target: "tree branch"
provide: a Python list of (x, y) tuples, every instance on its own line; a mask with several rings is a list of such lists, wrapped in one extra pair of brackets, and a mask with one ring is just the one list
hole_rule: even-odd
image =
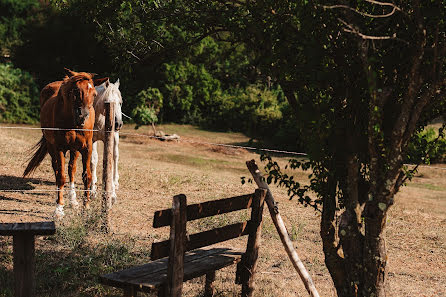
[(334, 5), (330, 6), (322, 6), (322, 8), (327, 9), (332, 9), (341, 8), (348, 9), (364, 17), (377, 18), (386, 18), (391, 16), (397, 11), (397, 7), (395, 6), (391, 12), (386, 14), (380, 15), (376, 15), (363, 12), (361, 12), (349, 6), (345, 5)]
[(409, 42), (406, 41), (397, 37), (395, 32), (392, 36), (377, 36), (367, 35), (362, 33), (357, 29), (343, 20), (339, 18), (337, 19), (343, 24), (349, 28), (347, 28), (342, 29), (346, 32), (354, 34), (360, 37), (365, 40), (395, 40), (403, 42), (409, 46)]

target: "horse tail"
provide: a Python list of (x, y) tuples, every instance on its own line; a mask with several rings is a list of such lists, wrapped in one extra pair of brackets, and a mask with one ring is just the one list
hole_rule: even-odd
[(38, 167), (45, 157), (48, 152), (47, 145), (47, 143), (44, 137), (43, 135), (42, 137), (38, 143), (29, 151), (34, 151), (34, 153), (27, 166), (23, 174), (23, 177), (25, 177), (32, 173)]

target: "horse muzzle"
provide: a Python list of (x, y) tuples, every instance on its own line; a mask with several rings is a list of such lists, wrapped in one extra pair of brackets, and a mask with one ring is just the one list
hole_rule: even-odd
[(115, 119), (115, 131), (120, 131), (120, 129), (121, 129), (123, 125), (123, 121), (121, 120), (116, 120), (116, 117)]

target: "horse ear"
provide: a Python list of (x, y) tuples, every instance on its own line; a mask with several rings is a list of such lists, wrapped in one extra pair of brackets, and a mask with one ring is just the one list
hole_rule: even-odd
[(64, 68), (65, 72), (68, 77), (71, 77), (77, 75), (78, 73), (71, 70), (67, 68)]
[(115, 83), (115, 85), (118, 89), (120, 85), (119, 77)]
[(98, 86), (107, 81), (109, 81), (109, 78), (107, 77), (104, 78), (96, 79), (93, 80), (94, 84), (94, 86)]

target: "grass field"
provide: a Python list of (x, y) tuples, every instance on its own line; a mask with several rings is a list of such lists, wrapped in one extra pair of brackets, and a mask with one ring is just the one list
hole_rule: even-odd
[[(68, 204), (65, 208), (66, 216), (62, 222), (58, 222), (56, 236), (40, 237), (36, 240), (37, 296), (120, 296), (122, 292), (98, 284), (97, 275), (148, 261), (153, 240), (168, 238), (168, 230), (164, 228), (154, 230), (151, 226), (154, 211), (171, 206), (171, 196), (184, 192), (190, 203), (254, 192), (255, 187), (251, 184), (241, 185), (241, 176), (249, 176), (244, 161), (260, 158), (257, 154), (243, 149), (235, 149), (200, 143), (248, 144), (248, 138), (240, 134), (203, 131), (190, 126), (167, 125), (158, 128), (167, 133), (175, 133), (181, 136), (181, 142), (163, 142), (146, 137), (135, 136), (130, 133), (150, 134), (150, 129), (145, 127), (135, 131), (132, 127), (125, 126), (121, 136), (120, 151), (120, 186), (117, 203), (112, 210), (112, 235), (102, 234), (98, 228), (100, 201), (94, 200), (91, 211), (83, 215), (76, 215)], [(388, 254), (388, 296), (446, 296), (446, 170), (422, 167), (413, 181), (399, 193), (388, 218), (386, 235)], [(21, 190), (26, 192), (0, 191), (0, 222), (18, 222), (50, 220), (55, 207), (55, 193), (43, 191), (55, 189), (54, 177), (48, 156), (31, 178), (21, 179), (29, 154), (29, 149), (40, 139), (41, 131), (35, 130), (0, 129), (0, 190)], [(284, 190), (272, 187), (273, 194), (279, 203), (279, 209), (300, 256), (312, 276), (321, 296), (335, 296), (335, 291), (325, 266), (319, 234), (319, 214), (288, 199)], [(265, 211), (255, 296), (308, 296), (304, 287), (288, 259), (267, 211)], [(0, 237), (0, 296), (12, 296), (12, 238)], [(239, 296), (240, 288), (234, 284), (235, 266), (217, 272), (216, 283), (217, 296)], [(208, 219), (202, 225), (190, 224), (190, 232), (223, 224), (246, 216), (246, 213), (238, 213), (219, 219)], [(204, 283), (202, 278), (185, 283), (185, 296), (201, 296)], [(76, 188), (81, 189), (81, 169), (77, 169)], [(297, 171), (296, 178), (305, 182), (306, 174)], [(236, 240), (231, 245), (243, 247), (244, 240)], [(285, 163), (288, 158), (282, 156), (279, 161)], [(25, 190), (43, 190), (29, 193)], [(103, 175), (99, 168), (99, 181)], [(445, 165), (436, 165), (445, 169)]]

